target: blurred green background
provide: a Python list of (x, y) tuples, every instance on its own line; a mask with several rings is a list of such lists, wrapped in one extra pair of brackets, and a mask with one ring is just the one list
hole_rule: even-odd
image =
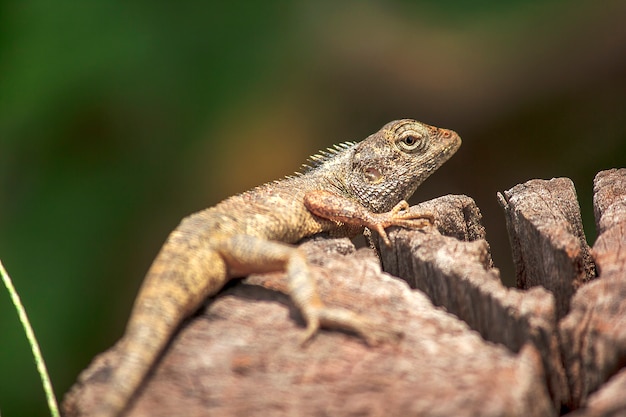
[[(513, 273), (503, 215), (494, 194), (532, 178), (571, 177), (576, 184), (590, 244), (595, 235), (591, 201), (592, 178), (598, 170), (626, 166), (626, 4), (622, 1), (563, 0), (523, 1), (318, 1), (211, 2), (31, 1), (0, 2), (0, 255), (26, 306), (40, 342), (59, 400), (94, 355), (110, 346), (121, 335), (134, 295), (148, 266), (167, 235), (185, 215), (211, 205), (236, 192), (295, 171), (310, 153), (339, 141), (361, 139), (392, 119), (410, 117), (458, 131), (465, 142), (458, 154), (417, 192), (415, 202), (451, 192), (472, 195), (482, 210), (495, 261), (509, 283)], [(44, 397), (27, 344), (5, 291), (0, 289), (0, 411), (4, 417), (47, 415)]]

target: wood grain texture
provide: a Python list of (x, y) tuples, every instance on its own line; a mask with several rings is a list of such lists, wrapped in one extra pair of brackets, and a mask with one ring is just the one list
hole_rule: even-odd
[(611, 272), (622, 272), (626, 270), (626, 169), (613, 169), (598, 173), (594, 181), (594, 210), (598, 237), (593, 247), (593, 255), (600, 274), (607, 274)]
[[(602, 384), (626, 365), (626, 269), (624, 269), (626, 254), (626, 169), (602, 171), (596, 177), (594, 183), (594, 208), (599, 234), (592, 251), (599, 273), (598, 279), (582, 287), (572, 299), (570, 314), (560, 324), (560, 331), (562, 342), (562, 349), (571, 389), (576, 406), (585, 405), (590, 394), (600, 388)], [(626, 414), (626, 408), (622, 404), (621, 412)]]
[(596, 392), (590, 395), (585, 404), (579, 409), (571, 413), (567, 414), (567, 417), (617, 417), (626, 415), (626, 387), (626, 369), (622, 369), (619, 373), (614, 376)]
[(539, 285), (549, 290), (555, 295), (558, 319), (568, 314), (571, 297), (583, 283), (595, 277), (595, 269), (583, 230), (579, 207), (574, 186), (571, 180), (566, 178), (557, 178), (549, 180), (532, 180), (514, 187), (497, 196), (504, 211), (516, 270), (517, 288), (527, 289)]
[[(546, 289), (535, 287), (528, 291), (506, 288), (501, 282), (498, 270), (492, 268), (487, 243), (479, 233), (474, 241), (466, 242), (451, 236), (469, 236), (465, 231), (480, 222), (480, 213), (472, 199), (462, 196), (446, 196), (432, 201), (447, 215), (445, 219), (436, 218), (436, 224), (445, 223), (447, 227), (439, 229), (450, 236), (444, 236), (438, 233), (421, 233), (414, 231), (398, 230), (389, 234), (393, 241), (393, 248), (382, 247), (382, 262), (385, 270), (406, 280), (413, 287), (425, 292), (436, 306), (441, 306), (467, 323), (486, 340), (504, 345), (512, 351), (517, 352), (528, 343), (533, 345), (541, 354), (546, 376), (545, 384), (549, 387), (555, 409), (559, 409), (562, 403), (569, 403), (569, 393), (558, 346), (554, 297)], [(459, 216), (458, 213), (471, 213), (471, 216)], [(453, 226), (452, 218), (456, 219)]]

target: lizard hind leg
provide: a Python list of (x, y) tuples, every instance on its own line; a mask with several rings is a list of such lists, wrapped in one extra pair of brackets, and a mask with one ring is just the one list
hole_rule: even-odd
[(299, 248), (286, 244), (247, 235), (238, 235), (222, 240), (215, 248), (222, 256), (229, 268), (230, 275), (243, 275), (255, 272), (266, 272), (284, 270), (287, 275), (289, 296), (301, 313), (306, 323), (307, 327), (302, 339), (303, 344), (312, 339), (320, 328), (332, 328), (344, 330), (356, 333), (364, 339), (369, 344), (373, 345), (383, 340), (395, 339), (399, 336), (398, 332), (390, 331), (387, 326), (381, 323), (376, 324), (366, 319), (353, 311), (343, 308), (326, 306), (320, 299), (315, 282), (311, 274), (309, 265), (304, 254)]
[(303, 344), (312, 339), (320, 327), (332, 328), (354, 332), (364, 339), (370, 345), (375, 345), (381, 342), (397, 340), (401, 337), (401, 332), (395, 330), (387, 324), (372, 321), (346, 308), (326, 306), (319, 298), (314, 281), (310, 274), (310, 269), (302, 252), (297, 248), (288, 261), (286, 271), (288, 276), (290, 296), (303, 315), (307, 323), (307, 328), (302, 340)]

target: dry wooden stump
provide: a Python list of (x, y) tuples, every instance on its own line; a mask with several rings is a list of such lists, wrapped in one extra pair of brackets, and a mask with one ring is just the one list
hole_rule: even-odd
[[(548, 376), (548, 386), (556, 410), (570, 398), (558, 346), (554, 297), (545, 289), (537, 286), (528, 291), (505, 288), (501, 282), (498, 270), (493, 268), (488, 245), (484, 238), (484, 231), (474, 234), (475, 241), (468, 242), (435, 233), (422, 233), (405, 230), (398, 230), (391, 235), (395, 238), (393, 248), (382, 248), (382, 262), (384, 269), (407, 280), (411, 286), (425, 292), (436, 306), (441, 306), (467, 323), (486, 340), (504, 345), (512, 351), (517, 352), (528, 343), (536, 347), (542, 356), (543, 365)], [(459, 219), (456, 230), (477, 229), (480, 219), (480, 215), (473, 201), (466, 196), (446, 196), (432, 201), (441, 207), (460, 205), (475, 215)], [(446, 234), (450, 228), (440, 228)]]
[[(302, 319), (285, 292), (286, 282), (283, 274), (255, 275), (234, 283), (206, 303), (206, 307), (185, 323), (129, 409), (128, 416), (243, 416), (554, 416), (571, 411), (571, 416), (604, 416), (626, 414), (626, 205), (626, 169), (600, 172), (594, 181), (594, 205), (599, 236), (591, 250), (586, 243), (573, 184), (567, 179), (533, 180), (504, 192), (499, 198), (504, 209), (513, 250), (519, 289), (502, 286), (498, 270), (493, 266), (479, 211), (471, 198), (464, 196), (445, 196), (411, 208), (435, 213), (435, 226), (421, 230), (390, 229), (391, 247), (379, 242), (380, 260), (372, 249), (356, 249), (347, 239), (315, 239), (302, 244), (308, 255), (323, 298), (327, 304), (349, 308), (404, 334), (400, 341), (369, 347), (352, 334), (323, 330), (307, 347), (298, 345), (304, 328)], [(108, 374), (118, 361), (114, 348), (96, 358), (65, 398), (63, 406), (66, 416), (86, 416), (107, 386)]]

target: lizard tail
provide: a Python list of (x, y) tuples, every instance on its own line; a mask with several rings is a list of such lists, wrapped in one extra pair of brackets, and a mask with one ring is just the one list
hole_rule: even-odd
[(115, 365), (105, 393), (93, 415), (99, 417), (117, 417), (123, 412), (164, 349), (181, 322), (198, 308), (206, 297), (218, 291), (227, 279), (224, 260), (197, 232), (183, 223), (171, 235), (152, 265), (139, 292), (123, 337), (118, 343), (119, 349), (119, 362)]

